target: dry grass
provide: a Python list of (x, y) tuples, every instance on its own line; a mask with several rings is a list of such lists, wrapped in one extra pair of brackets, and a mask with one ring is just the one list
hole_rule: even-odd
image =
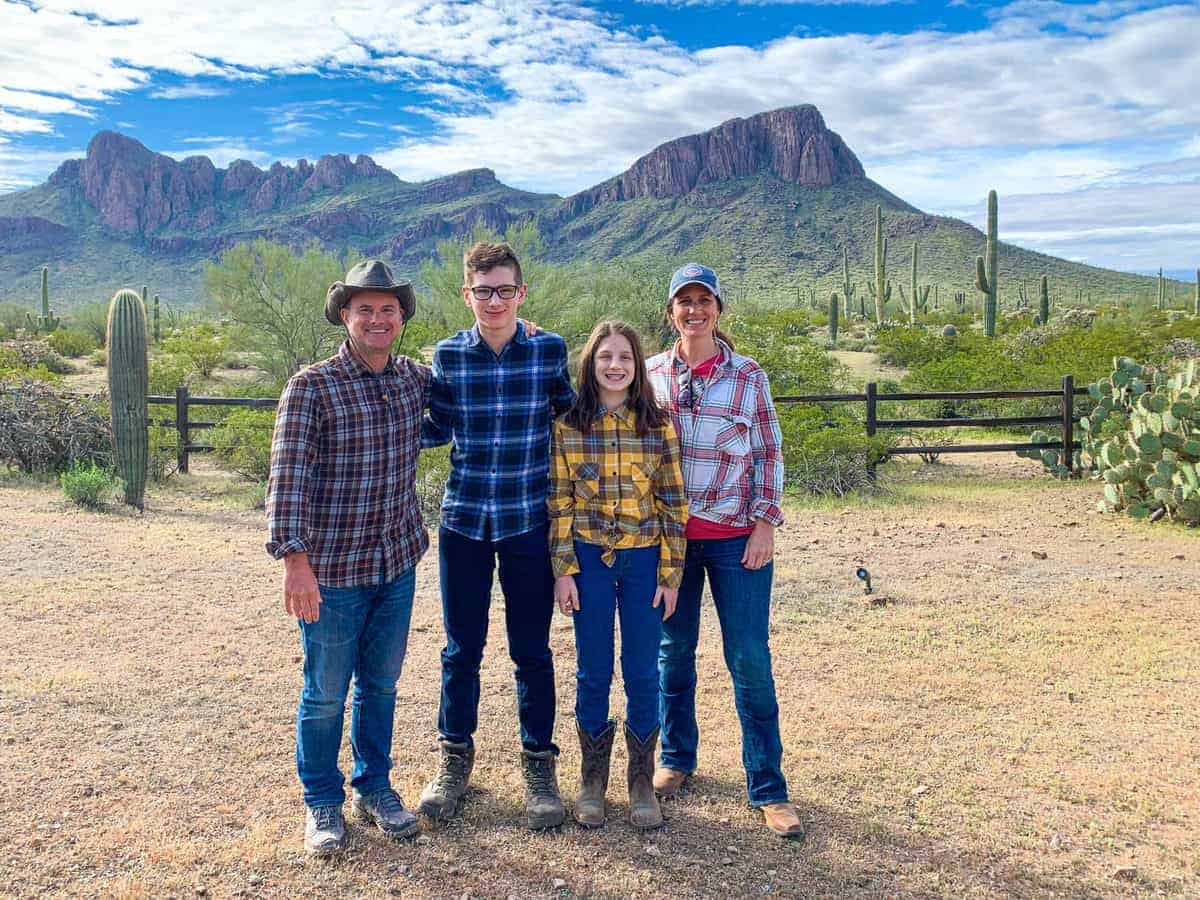
[[(1196, 775), (1200, 752), (1200, 616), (1196, 602), (1196, 534), (1092, 513), (1094, 488), (1033, 479), (1017, 465), (1000, 482), (961, 478), (986, 462), (927, 467), (888, 497), (851, 506), (820, 503), (794, 508), (779, 543), (773, 642), (790, 788), (812, 830), (805, 844), (785, 844), (769, 836), (745, 805), (737, 727), (713, 618), (706, 615), (701, 661), (702, 772), (685, 798), (668, 804), (669, 826), (647, 838), (625, 824), (623, 778), (614, 777), (612, 821), (607, 829), (532, 835), (523, 829), (513, 692), (497, 603), (484, 675), (476, 787), (461, 819), (404, 845), (353, 826), (347, 856), (331, 863), (309, 863), (301, 852), (302, 808), (293, 768), (293, 719), (300, 682), (298, 639), (278, 600), (279, 570), (262, 551), (262, 514), (236, 508), (233, 482), (201, 473), (150, 494), (147, 514), (77, 512), (51, 488), (12, 481), (0, 485), (0, 616), (0, 842), (0, 884), (18, 896), (300, 895), (477, 897), (660, 896), (1099, 896), (1200, 893), (1200, 813)], [(433, 558), (420, 566), (410, 652), (399, 688), (394, 785), (412, 803), (433, 766), (441, 625)], [(558, 666), (562, 785), (569, 795), (577, 785), (578, 756), (569, 725), (573, 697), (571, 631), (560, 618), (552, 633)], [(870, 566), (886, 605), (869, 605), (851, 573), (857, 563)]]

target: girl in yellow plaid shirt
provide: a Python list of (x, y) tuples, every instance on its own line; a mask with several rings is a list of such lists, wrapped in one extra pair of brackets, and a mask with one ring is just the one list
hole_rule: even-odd
[(628, 751), (628, 782), (631, 823), (644, 829), (662, 825), (662, 815), (651, 783), (658, 736), (658, 654), (663, 620), (674, 612), (686, 546), (684, 534), (687, 512), (676, 435), (669, 416), (659, 407), (646, 376), (644, 356), (636, 330), (624, 322), (602, 322), (593, 329), (580, 358), (577, 401), (554, 425), (549, 489), (550, 547), (559, 610), (574, 617), (577, 664), (576, 724), (582, 751), (582, 783), (573, 814), (580, 825), (603, 826), (611, 749), (616, 728), (607, 710), (614, 665), (614, 624), (619, 615), (621, 631), (621, 666), (627, 702), (624, 732)]

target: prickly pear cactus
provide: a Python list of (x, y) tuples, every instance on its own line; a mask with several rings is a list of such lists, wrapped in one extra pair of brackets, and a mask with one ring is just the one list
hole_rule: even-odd
[(1080, 423), (1085, 462), (1090, 462), (1105, 488), (1101, 509), (1125, 511), (1134, 518), (1166, 518), (1193, 525), (1200, 524), (1200, 378), (1194, 358), (1178, 371), (1170, 372), (1145, 368), (1128, 358), (1115, 359), (1112, 375), (1088, 386), (1089, 397), (1097, 404)]
[(147, 423), (148, 366), (146, 312), (140, 296), (132, 290), (120, 290), (111, 300), (107, 322), (107, 368), (115, 458), (118, 471), (124, 483), (124, 501), (140, 510), (144, 509), (144, 493), (149, 453)]

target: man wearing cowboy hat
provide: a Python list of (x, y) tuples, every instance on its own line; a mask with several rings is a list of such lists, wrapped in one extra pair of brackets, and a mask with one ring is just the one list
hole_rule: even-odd
[(342, 813), (344, 776), (337, 766), (349, 680), (354, 677), (351, 726), (353, 809), (359, 819), (394, 837), (414, 836), (420, 827), (389, 784), (396, 683), (405, 655), (414, 591), (414, 568), (429, 544), (414, 489), (422, 415), (428, 400), (430, 369), (390, 350), (414, 312), (415, 296), (410, 283), (396, 280), (386, 263), (373, 259), (358, 263), (327, 294), (325, 316), (333, 324), (346, 327), (348, 337), (334, 357), (303, 369), (289, 380), (278, 404), (266, 501), (269, 529), (268, 553), (284, 561), (285, 610), (298, 619), (304, 652), (303, 683), (297, 718), (297, 767), (307, 809), (305, 846), (312, 855), (327, 855), (344, 848), (345, 834)]

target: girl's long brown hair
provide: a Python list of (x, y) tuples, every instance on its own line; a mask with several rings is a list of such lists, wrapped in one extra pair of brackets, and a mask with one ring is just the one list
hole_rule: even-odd
[(634, 357), (634, 378), (628, 390), (627, 405), (635, 414), (635, 430), (639, 437), (644, 437), (650, 429), (662, 427), (668, 419), (667, 414), (658, 403), (646, 374), (645, 358), (638, 332), (630, 325), (622, 321), (602, 321), (593, 328), (580, 356), (577, 381), (578, 387), (575, 403), (563, 417), (566, 424), (586, 435), (601, 411), (600, 389), (595, 372), (595, 357), (601, 342), (610, 336), (621, 335), (629, 341)]

